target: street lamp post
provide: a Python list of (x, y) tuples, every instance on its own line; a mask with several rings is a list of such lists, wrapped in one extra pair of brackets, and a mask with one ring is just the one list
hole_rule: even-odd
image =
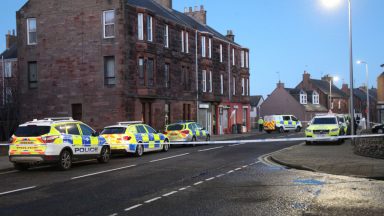
[(358, 61), (357, 64), (365, 64), (366, 74), (366, 89), (367, 93), (366, 91), (367, 96), (366, 94), (367, 100), (367, 126), (368, 130), (370, 127), (370, 106), (369, 89), (369, 76), (368, 63), (364, 61)]

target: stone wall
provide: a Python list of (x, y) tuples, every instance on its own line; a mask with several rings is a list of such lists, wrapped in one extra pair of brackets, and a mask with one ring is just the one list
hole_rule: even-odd
[[(354, 152), (355, 154), (367, 157), (377, 158), (384, 159), (384, 137), (379, 137), (375, 138), (357, 138), (355, 142), (354, 148)], [(361, 133), (362, 134), (371, 134), (371, 131), (366, 130)]]

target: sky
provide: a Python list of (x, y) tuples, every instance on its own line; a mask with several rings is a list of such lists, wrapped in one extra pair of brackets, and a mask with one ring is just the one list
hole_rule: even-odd
[[(295, 87), (301, 81), (304, 71), (308, 71), (312, 78), (318, 79), (327, 74), (340, 77), (340, 81), (335, 84), (340, 87), (342, 83), (349, 83), (348, 5), (346, 0), (340, 0), (341, 4), (333, 8), (326, 7), (321, 0), (238, 0), (234, 1), (224, 0), (173, 0), (173, 8), (183, 12), (184, 7), (204, 5), (207, 12), (207, 24), (224, 34), (230, 29), (234, 31), (236, 42), (250, 49), (251, 95), (262, 95), (266, 97), (274, 90), (279, 79), (288, 87)], [(380, 67), (384, 62), (384, 15), (383, 11), (384, 5), (384, 0), (351, 0), (352, 6), (353, 34), (353, 53), (354, 61), (363, 60), (369, 64), (369, 87), (377, 86), (377, 78), (384, 69)], [(0, 10), (0, 35), (4, 35), (0, 40), (0, 50), (5, 50), (5, 35), (8, 31), (16, 28), (15, 13), (27, 0), (5, 0)], [(354, 79), (355, 87), (366, 84), (365, 71), (365, 66), (354, 64)]]

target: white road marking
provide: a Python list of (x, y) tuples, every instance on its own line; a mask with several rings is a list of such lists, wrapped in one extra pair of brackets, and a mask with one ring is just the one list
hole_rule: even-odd
[(214, 177), (212, 177), (205, 180), (206, 181), (210, 181), (216, 178)]
[(23, 191), (32, 189), (38, 187), (36, 186), (30, 186), (32, 187), (28, 187), (14, 190), (5, 192), (1, 192), (0, 195), (0, 196), (13, 193)]
[(0, 173), (0, 175), (2, 175), (14, 173), (19, 172), (18, 170), (15, 170), (11, 171)]
[(233, 145), (228, 145), (231, 147), (242, 145), (243, 144), (231, 144)]
[(167, 197), (178, 192), (179, 191), (173, 191), (169, 193), (163, 195), (163, 197)]
[(193, 184), (196, 186), (203, 183), (203, 181), (200, 181)]
[(238, 171), (242, 169), (241, 166), (240, 168), (236, 168), (235, 171)]
[(147, 204), (153, 202), (162, 198), (163, 197), (158, 197), (151, 199), (144, 202), (145, 203)]
[(110, 215), (108, 216), (117, 216), (119, 214), (115, 213)]
[(186, 154), (182, 154), (169, 157), (158, 159), (150, 161), (150, 163), (161, 161), (174, 158), (179, 157), (185, 156), (191, 154), (189, 153), (184, 153)]
[(226, 173), (228, 174), (235, 172), (233, 171), (235, 170), (231, 170)]
[(143, 205), (142, 204), (138, 204), (136, 205), (135, 205), (131, 207), (125, 209), (125, 211), (129, 211), (139, 207)]
[(224, 148), (224, 146), (221, 146), (217, 147), (205, 149), (199, 150), (197, 151), (199, 152), (211, 151), (212, 150)]
[(186, 187), (180, 188), (179, 191), (182, 191), (187, 189), (191, 187), (192, 186), (188, 186)]
[(215, 177), (218, 178), (219, 178), (225, 175), (226, 174), (220, 174)]
[(107, 170), (98, 172), (97, 172), (85, 175), (74, 177), (71, 178), (71, 180), (73, 180), (87, 177), (97, 175), (106, 173), (120, 170), (130, 168), (137, 166), (138, 165), (131, 165), (123, 167)]
[(242, 166), (242, 168), (247, 168), (248, 166), (249, 165), (246, 165)]

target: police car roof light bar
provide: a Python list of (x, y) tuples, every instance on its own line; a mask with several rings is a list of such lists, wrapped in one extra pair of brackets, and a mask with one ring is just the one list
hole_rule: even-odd
[(137, 124), (141, 124), (144, 122), (140, 121), (129, 121), (125, 122), (118, 122), (118, 125), (128, 125)]
[(68, 120), (72, 121), (74, 119), (71, 117), (55, 117), (53, 118), (45, 118), (42, 120), (51, 121), (59, 121)]

